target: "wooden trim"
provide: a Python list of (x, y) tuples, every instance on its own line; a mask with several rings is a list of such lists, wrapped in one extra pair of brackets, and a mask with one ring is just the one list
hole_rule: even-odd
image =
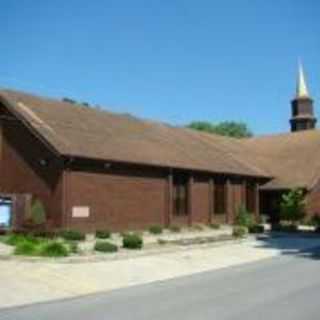
[(233, 220), (233, 204), (234, 206), (232, 191), (232, 187), (230, 179), (228, 179), (230, 178), (226, 179), (225, 187), (226, 207), (226, 222), (229, 224), (231, 224)]
[(209, 213), (208, 222), (211, 223), (213, 222), (214, 218), (214, 206), (215, 198), (214, 200), (215, 195), (214, 190), (214, 182), (213, 178), (210, 178), (209, 181)]

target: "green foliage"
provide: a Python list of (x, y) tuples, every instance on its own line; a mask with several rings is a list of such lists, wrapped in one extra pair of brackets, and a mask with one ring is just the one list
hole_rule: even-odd
[(163, 230), (162, 226), (158, 225), (154, 225), (149, 227), (149, 232), (152, 234), (160, 234), (164, 231)]
[(171, 225), (170, 227), (169, 225), (169, 230), (172, 232), (178, 233), (181, 232), (181, 227), (177, 225)]
[(264, 227), (263, 225), (255, 224), (253, 226), (252, 224), (249, 228), (249, 233), (256, 234), (264, 233), (265, 229), (264, 231)]
[(79, 251), (79, 246), (77, 242), (75, 241), (69, 241), (68, 243), (69, 247), (69, 251), (74, 254), (79, 253), (80, 249)]
[(95, 234), (96, 238), (101, 239), (107, 239), (111, 237), (111, 232), (107, 230), (97, 230)]
[(242, 238), (246, 236), (248, 232), (248, 228), (244, 226), (234, 226), (232, 232), (233, 237), (238, 238)]
[(118, 247), (114, 244), (107, 241), (98, 241), (95, 243), (94, 250), (96, 251), (103, 252), (107, 252), (109, 253), (113, 252), (117, 252), (118, 251)]
[(253, 215), (247, 211), (245, 207), (242, 204), (238, 209), (237, 215), (235, 220), (235, 224), (239, 226), (243, 226), (244, 227), (249, 228), (255, 223)]
[(57, 241), (52, 241), (46, 243), (41, 246), (39, 252), (41, 256), (50, 257), (63, 257), (68, 256), (68, 250), (66, 246), (62, 243)]
[(37, 199), (33, 201), (31, 209), (31, 221), (36, 225), (40, 225), (45, 223), (46, 221), (46, 213), (45, 208), (41, 200)]
[(143, 245), (143, 241), (142, 237), (136, 234), (130, 234), (123, 237), (123, 246), (124, 248), (133, 249), (141, 249)]
[(19, 244), (20, 243), (26, 242), (26, 241), (30, 243), (37, 244), (41, 241), (41, 239), (33, 237), (32, 235), (27, 235), (19, 234), (11, 233), (13, 234), (9, 234), (9, 236), (5, 239), (5, 243), (9, 245), (15, 246)]
[(226, 121), (216, 124), (204, 121), (194, 121), (196, 122), (192, 122), (186, 127), (193, 129), (210, 133), (237, 138), (251, 137), (252, 133), (245, 123), (241, 122), (230, 121)]
[(220, 224), (214, 223), (212, 223), (208, 226), (212, 229), (213, 229), (217, 230), (221, 228)]
[(14, 253), (16, 255), (21, 255), (32, 256), (36, 254), (37, 252), (37, 246), (35, 243), (25, 240), (17, 243), (15, 248)]
[(82, 233), (82, 232), (75, 230), (63, 230), (65, 231), (61, 231), (60, 234), (61, 237), (66, 240), (77, 241), (85, 240), (85, 234)]
[(295, 188), (297, 189), (293, 189), (287, 193), (282, 195), (280, 206), (281, 219), (293, 223), (303, 220), (303, 219), (305, 215), (305, 199), (303, 190), (300, 188)]
[(311, 225), (316, 227), (320, 227), (320, 217), (319, 215), (316, 215), (312, 216), (312, 217), (309, 222), (310, 224)]
[(273, 225), (272, 226), (272, 231), (283, 232), (296, 232), (298, 231), (298, 227), (295, 225), (276, 224), (275, 224)]
[(204, 226), (200, 224), (194, 224), (196, 225), (192, 225), (192, 229), (196, 231), (203, 231), (204, 230)]

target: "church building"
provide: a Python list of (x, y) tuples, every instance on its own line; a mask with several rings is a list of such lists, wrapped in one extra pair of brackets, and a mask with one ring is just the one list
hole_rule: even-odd
[(279, 200), (282, 194), (293, 188), (300, 187), (306, 191), (307, 210), (309, 215), (320, 215), (320, 168), (317, 161), (320, 154), (320, 133), (316, 128), (312, 99), (309, 95), (303, 71), (300, 65), (296, 94), (291, 103), (292, 113), (290, 121), (291, 132), (282, 134), (242, 139), (235, 139), (138, 119), (132, 116), (97, 110), (71, 101), (60, 101), (11, 90), (0, 90), (0, 206), (8, 207), (8, 219), (0, 225), (16, 229), (22, 228), (30, 215), (30, 209), (35, 199), (40, 200), (46, 211), (46, 229), (74, 229), (90, 232), (97, 229), (124, 230), (146, 228), (151, 225), (188, 225), (196, 223), (232, 223), (240, 206), (244, 206), (257, 217), (261, 214), (268, 215), (273, 222), (279, 218)]

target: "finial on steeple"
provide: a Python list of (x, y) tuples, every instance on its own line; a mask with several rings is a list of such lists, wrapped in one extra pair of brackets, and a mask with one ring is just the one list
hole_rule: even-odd
[(305, 79), (305, 77), (302, 64), (300, 60), (299, 62), (298, 67), (298, 75), (296, 91), (296, 98), (308, 98), (310, 97), (309, 94)]

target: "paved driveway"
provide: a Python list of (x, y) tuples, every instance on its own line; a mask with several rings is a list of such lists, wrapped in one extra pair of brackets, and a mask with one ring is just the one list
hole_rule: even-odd
[(320, 246), (320, 238), (306, 239), (294, 238), (284, 238), (257, 240), (248, 240), (241, 243), (214, 247), (203, 246), (182, 249), (176, 252), (166, 253), (123, 260), (96, 262), (78, 263), (74, 264), (58, 262), (28, 262), (16, 260), (12, 261), (0, 261), (0, 308), (72, 297), (120, 288), (183, 276), (189, 275), (210, 270), (214, 270), (256, 261), (267, 258), (283, 255), (294, 255), (307, 248)]

